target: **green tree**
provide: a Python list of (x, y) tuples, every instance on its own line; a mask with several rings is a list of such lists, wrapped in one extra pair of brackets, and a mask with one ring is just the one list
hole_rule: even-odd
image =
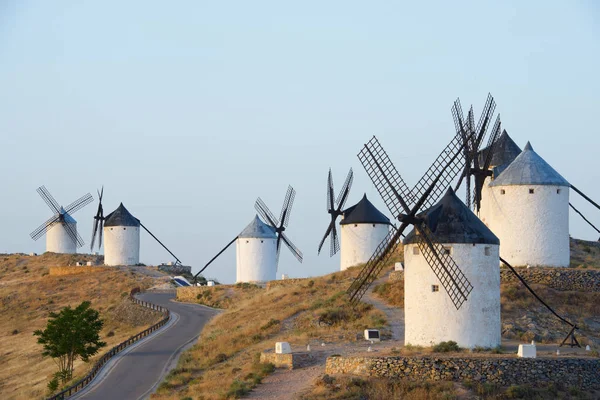
[(89, 301), (84, 301), (74, 309), (69, 306), (65, 307), (58, 313), (50, 313), (50, 318), (44, 330), (36, 330), (33, 334), (38, 337), (38, 343), (44, 345), (42, 355), (52, 357), (59, 368), (58, 374), (64, 383), (73, 377), (74, 362), (79, 356), (84, 362), (88, 362), (90, 357), (98, 353), (99, 349), (107, 345), (101, 341), (99, 334), (103, 326), (103, 322), (99, 317), (99, 312), (93, 309)]

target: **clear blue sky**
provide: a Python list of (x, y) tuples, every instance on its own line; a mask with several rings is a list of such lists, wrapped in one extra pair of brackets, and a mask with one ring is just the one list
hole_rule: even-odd
[[(288, 235), (305, 253), (305, 264), (299, 264), (285, 248), (278, 271), (295, 276), (317, 275), (337, 270), (340, 257), (316, 256), (316, 247), (329, 221), (325, 208), (326, 171), (332, 166), (338, 190), (350, 166), (356, 171), (349, 206), (366, 193), (382, 210), (387, 212), (355, 156), (364, 142), (376, 133), (407, 182), (412, 185), (455, 133), (449, 107), (460, 96), (464, 108), (473, 103), (478, 114), (489, 91), (494, 95), (504, 126), (522, 148), (529, 139), (537, 152), (577, 187), (600, 201), (598, 162), (600, 94), (600, 7), (595, 1), (417, 2), (304, 2), (290, 6), (287, 2), (0, 1), (0, 116), (2, 192), (0, 199), (0, 252), (43, 252), (45, 239), (33, 243), (28, 234), (52, 214), (34, 190), (43, 184), (64, 204), (105, 184), (105, 209), (110, 212), (122, 201), (130, 211), (159, 236), (184, 262), (198, 269), (252, 220), (254, 200), (260, 195), (277, 215), (288, 183), (298, 190)], [(228, 283), (235, 278), (235, 251), (232, 247), (206, 274)], [(141, 259), (148, 264), (171, 260), (149, 236), (143, 234)], [(88, 249), (96, 203), (74, 214)], [(571, 235), (594, 240), (599, 236), (571, 213)], [(600, 225), (600, 213), (572, 194), (573, 201)]]

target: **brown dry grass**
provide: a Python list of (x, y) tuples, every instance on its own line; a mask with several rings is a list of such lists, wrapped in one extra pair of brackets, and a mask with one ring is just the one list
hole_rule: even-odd
[(363, 378), (344, 376), (331, 377), (326, 375), (316, 381), (314, 386), (311, 392), (302, 396), (301, 400), (376, 399), (397, 399), (424, 400), (455, 399), (457, 391), (453, 383), (444, 381), (419, 383), (402, 380), (398, 380), (377, 378)]
[(585, 240), (570, 238), (570, 251), (571, 255), (570, 266), (576, 268), (600, 268), (600, 242), (585, 241)]
[[(356, 311), (348, 307), (345, 291), (360, 268), (353, 268), (346, 271), (272, 288), (268, 290), (249, 285), (218, 286), (210, 289), (212, 301), (217, 301), (229, 307), (205, 327), (198, 343), (182, 355), (177, 368), (173, 370), (159, 388), (153, 399), (178, 399), (186, 397), (197, 399), (227, 399), (229, 389), (249, 381), (254, 368), (257, 355), (264, 350), (273, 348), (276, 341), (289, 341), (293, 346), (305, 346), (311, 340), (331, 342), (341, 340), (348, 341), (356, 340), (356, 335), (366, 328), (387, 325), (384, 314), (363, 303)], [(320, 326), (317, 322), (321, 315), (335, 323), (331, 326)], [(196, 302), (206, 303), (207, 295), (200, 295)]]
[[(42, 398), (47, 392), (46, 385), (51, 376), (57, 369), (52, 359), (41, 357), (41, 348), (33, 334), (34, 329), (44, 329), (49, 312), (55, 312), (68, 305), (75, 306), (85, 300), (91, 301), (93, 307), (99, 310), (105, 323), (101, 336), (108, 346), (101, 350), (101, 354), (109, 348), (157, 321), (160, 316), (128, 302), (127, 295), (132, 288), (138, 286), (146, 288), (152, 285), (155, 280), (139, 274), (111, 269), (91, 274), (83, 274), (63, 276), (50, 276), (48, 270), (50, 266), (73, 265), (75, 261), (84, 261), (93, 260), (96, 256), (76, 255), (63, 255), (46, 253), (39, 256), (13, 255), (0, 255), (0, 304), (2, 308), (0, 319), (0, 394), (1, 399), (29, 399)], [(76, 379), (84, 375), (90, 369), (98, 355), (87, 364), (80, 361), (75, 364)]]

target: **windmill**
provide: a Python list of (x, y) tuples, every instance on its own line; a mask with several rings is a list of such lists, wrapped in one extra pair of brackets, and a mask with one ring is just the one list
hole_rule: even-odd
[(279, 219), (278, 221), (263, 201), (259, 197), (256, 202), (255, 207), (266, 223), (256, 215), (244, 230), (234, 238), (212, 258), (205, 265), (194, 277), (193, 282), (198, 283), (198, 276), (234, 243), (236, 243), (236, 282), (249, 282), (275, 280), (281, 243), (285, 243), (296, 258), (302, 263), (302, 254), (299, 250), (284, 233), (288, 224), (291, 210), (295, 196), (295, 190), (289, 185)]
[[(480, 148), (489, 126), (496, 106), (495, 101), (489, 93), (477, 126), (474, 123), (474, 118), (473, 107), (471, 107), (466, 120), (464, 118), (459, 98), (456, 100), (452, 108), (452, 112), (457, 133), (463, 138), (464, 144), (463, 153), (465, 160), (465, 167), (454, 190), (457, 191), (465, 179), (466, 189), (465, 203), (469, 209), (472, 205), (475, 210), (479, 211), (481, 206), (481, 196), (484, 183), (487, 177), (492, 175), (490, 168), (495, 146), (501, 131), (501, 127), (500, 116), (498, 115), (488, 139), (485, 158), (480, 160), (479, 154)], [(473, 176), (475, 187), (471, 192), (471, 180)]]
[(44, 186), (37, 188), (38, 193), (46, 203), (54, 215), (35, 230), (30, 235), (33, 240), (37, 240), (46, 233), (46, 251), (58, 253), (76, 253), (77, 247), (82, 247), (84, 243), (77, 231), (76, 221), (70, 216), (88, 204), (93, 201), (93, 197), (88, 193), (65, 207), (59, 206), (59, 204)]
[[(362, 297), (399, 244), (401, 235), (409, 225), (413, 225), (417, 233), (418, 246), (430, 267), (457, 309), (466, 301), (473, 286), (441, 244), (436, 241), (427, 225), (416, 214), (421, 210), (429, 209), (439, 199), (451, 182), (465, 168), (465, 158), (461, 157), (465, 146), (465, 139), (461, 134), (457, 134), (442, 152), (424, 175), (411, 190), (404, 181), (375, 136), (365, 144), (358, 157), (391, 213), (401, 223), (399, 229), (391, 229), (388, 235), (379, 245), (369, 260), (359, 273), (347, 291), (351, 303), (356, 305)], [(471, 140), (472, 133), (465, 138)]]
[(175, 258), (177, 266), (182, 262), (150, 231), (141, 222), (128, 211), (122, 203), (112, 212), (104, 216), (102, 203), (103, 195), (103, 187), (98, 191), (99, 201), (97, 212), (94, 218), (94, 224), (91, 243), (91, 250), (93, 250), (96, 236), (99, 238), (98, 249), (102, 248), (103, 236), (104, 238), (104, 263), (109, 266), (120, 265), (135, 265), (139, 263), (140, 243), (140, 228), (142, 228), (166, 250), (169, 254)]
[(339, 251), (340, 247), (336, 226), (337, 217), (343, 214), (343, 208), (347, 200), (353, 181), (353, 172), (351, 168), (345, 182), (336, 199), (334, 196), (334, 189), (331, 168), (328, 175), (327, 198), (327, 212), (331, 215), (331, 220), (323, 238), (319, 244), (318, 249), (319, 255), (327, 237), (331, 235), (330, 242), (330, 258)]
[(288, 188), (281, 211), (279, 220), (277, 220), (262, 199), (259, 197), (255, 204), (255, 208), (259, 214), (268, 224), (274, 228), (277, 236), (276, 248), (278, 260), (279, 256), (282, 240), (299, 262), (302, 262), (303, 258), (301, 251), (294, 245), (284, 232), (286, 230), (295, 196), (295, 191), (292, 186), (288, 186)]

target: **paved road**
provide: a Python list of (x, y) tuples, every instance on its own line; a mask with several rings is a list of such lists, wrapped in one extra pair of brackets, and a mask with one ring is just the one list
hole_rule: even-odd
[(120, 399), (142, 399), (148, 397), (156, 388), (168, 370), (176, 366), (176, 362), (182, 349), (195, 342), (204, 325), (217, 311), (197, 305), (173, 302), (169, 300), (175, 297), (174, 293), (144, 293), (138, 297), (146, 301), (161, 305), (172, 310), (172, 322), (163, 329), (157, 332), (146, 341), (116, 359), (114, 363), (105, 366), (103, 373), (98, 376), (89, 388), (73, 397), (77, 399), (93, 400)]

